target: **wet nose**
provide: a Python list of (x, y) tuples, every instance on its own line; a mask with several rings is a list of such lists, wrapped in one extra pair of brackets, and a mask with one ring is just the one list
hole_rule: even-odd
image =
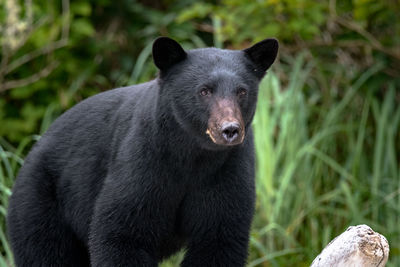
[(221, 128), (221, 132), (224, 139), (229, 143), (235, 142), (239, 136), (240, 125), (236, 122), (226, 122), (225, 124), (224, 122)]

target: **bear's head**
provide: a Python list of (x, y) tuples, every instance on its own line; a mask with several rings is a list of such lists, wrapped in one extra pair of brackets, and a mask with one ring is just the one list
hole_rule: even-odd
[(160, 37), (153, 43), (153, 61), (160, 71), (158, 81), (160, 85), (160, 96), (170, 105), (174, 118), (182, 128), (192, 136), (199, 140), (203, 147), (213, 149), (241, 144), (245, 138), (247, 129), (250, 125), (255, 112), (258, 92), (258, 84), (277, 56), (279, 42), (275, 39), (266, 39), (244, 50), (230, 50), (211, 48), (194, 49), (186, 51), (175, 41), (166, 37)]

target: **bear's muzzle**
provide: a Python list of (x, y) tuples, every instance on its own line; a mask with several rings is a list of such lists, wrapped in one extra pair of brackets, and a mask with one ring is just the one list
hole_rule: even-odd
[(240, 144), (243, 142), (245, 134), (243, 118), (242, 117), (240, 108), (236, 101), (232, 99), (219, 98), (211, 105), (210, 116), (208, 122), (208, 127), (206, 133), (215, 144), (222, 145), (231, 146)]

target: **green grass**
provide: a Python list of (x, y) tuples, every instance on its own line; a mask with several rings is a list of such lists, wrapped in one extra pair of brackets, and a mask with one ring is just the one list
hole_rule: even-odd
[(7, 241), (5, 223), (5, 219), (7, 211), (8, 199), (11, 194), (11, 189), (16, 176), (18, 170), (23, 163), (22, 154), (24, 149), (30, 142), (33, 138), (28, 138), (23, 140), (17, 148), (13, 147), (0, 137), (0, 249), (1, 253), (0, 258), (0, 267), (13, 266), (13, 262), (12, 253), (9, 245)]
[[(301, 56), (294, 61), (287, 85), (283, 86), (275, 73), (269, 73), (261, 83), (257, 113), (254, 120), (254, 125), (257, 159), (257, 203), (250, 243), (249, 266), (308, 266), (328, 242), (351, 225), (366, 224), (387, 237), (391, 250), (388, 266), (400, 266), (400, 168), (399, 164), (400, 120), (400, 106), (396, 105), (396, 88), (389, 86), (383, 96), (378, 97), (363, 89), (368, 86), (368, 80), (381, 69), (379, 65), (366, 72), (347, 89), (341, 98), (337, 97), (327, 105), (323, 102), (310, 98), (307, 93), (309, 74), (315, 69), (311, 63), (305, 63)], [(2, 255), (0, 259), (0, 267), (12, 265), (12, 257), (5, 235), (5, 218), (7, 202), (16, 173), (23, 161), (23, 152), (37, 137), (25, 139), (16, 149), (1, 139), (0, 146), (0, 247)], [(182, 253), (173, 259), (163, 263), (162, 267), (174, 267), (182, 259)], [(49, 123), (50, 115), (45, 120), (43, 130)]]
[(367, 93), (364, 97), (359, 91), (367, 85), (367, 80), (381, 69), (379, 65), (364, 73), (344, 95), (329, 107), (317, 107), (309, 103), (304, 90), (308, 75), (313, 66), (305, 64), (300, 56), (295, 62), (287, 88), (281, 88), (278, 78), (273, 74), (267, 75), (260, 87), (259, 103), (254, 123), (257, 157), (257, 211), (252, 230), (250, 266), (308, 266), (327, 243), (351, 225), (361, 224), (365, 223), (388, 238), (391, 248), (391, 256), (387, 266), (400, 266), (400, 169), (398, 156), (399, 136), (400, 107), (396, 104), (394, 87), (390, 85), (382, 101)]

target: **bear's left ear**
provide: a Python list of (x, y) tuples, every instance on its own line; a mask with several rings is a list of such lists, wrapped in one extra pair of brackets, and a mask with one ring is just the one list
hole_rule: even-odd
[(277, 55), (279, 45), (277, 40), (272, 38), (270, 38), (259, 42), (249, 48), (243, 50), (248, 56), (255, 64), (257, 68), (257, 72), (265, 73), (265, 72), (273, 63)]
[(159, 37), (154, 41), (152, 49), (153, 59), (156, 66), (162, 71), (167, 69), (173, 65), (181, 61), (186, 58), (186, 53), (182, 47), (174, 40), (167, 37)]

